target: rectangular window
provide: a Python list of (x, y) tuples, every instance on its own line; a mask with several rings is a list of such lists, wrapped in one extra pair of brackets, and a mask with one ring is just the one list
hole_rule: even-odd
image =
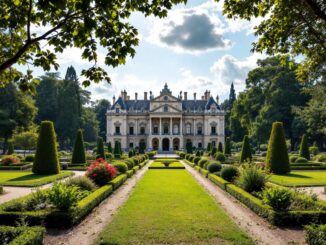
[(118, 108), (116, 108), (116, 113), (120, 113), (120, 109)]
[(202, 148), (202, 143), (200, 141), (198, 144), (198, 148), (202, 149), (200, 148)]
[(211, 134), (214, 134), (212, 135), (216, 134), (216, 128), (217, 127), (213, 126), (211, 128)]
[(132, 135), (134, 134), (134, 127), (129, 127), (129, 134)]
[(156, 134), (158, 134), (158, 127), (154, 127), (153, 133)]
[(133, 148), (133, 146), (134, 146), (132, 142), (129, 144), (129, 148)]
[(143, 134), (141, 135), (145, 134), (145, 127), (141, 127), (140, 130), (140, 134)]
[(202, 127), (198, 127), (197, 130), (197, 134), (200, 135), (202, 134)]
[(116, 134), (120, 134), (120, 126), (116, 126), (115, 128), (115, 132)]

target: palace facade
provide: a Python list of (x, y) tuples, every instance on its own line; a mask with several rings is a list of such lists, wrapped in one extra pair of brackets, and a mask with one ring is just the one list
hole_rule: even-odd
[(144, 92), (144, 98), (139, 100), (137, 92), (132, 100), (126, 91), (122, 91), (117, 101), (113, 96), (113, 104), (107, 111), (107, 142), (111, 142), (112, 146), (114, 146), (115, 141), (120, 141), (123, 150), (138, 147), (142, 144), (145, 145), (147, 150), (154, 150), (170, 152), (176, 150), (185, 149), (186, 143), (190, 141), (197, 148), (205, 148), (209, 142), (216, 146), (220, 141), (224, 146), (224, 121), (225, 113), (220, 108), (218, 104), (218, 95), (215, 100), (210, 94), (210, 91), (206, 91), (202, 97), (197, 100), (195, 92), (192, 99), (188, 99), (187, 91), (182, 94), (182, 91), (176, 98), (166, 84), (157, 97), (151, 93)]

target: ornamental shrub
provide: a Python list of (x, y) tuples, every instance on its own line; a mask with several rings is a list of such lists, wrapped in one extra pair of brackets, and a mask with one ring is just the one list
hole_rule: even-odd
[(309, 152), (314, 156), (315, 156), (319, 153), (319, 149), (318, 146), (314, 145), (314, 146), (309, 147)]
[(295, 161), (295, 163), (307, 163), (308, 161), (306, 158), (302, 157), (298, 157)]
[(279, 187), (273, 186), (274, 187), (265, 188), (262, 193), (262, 198), (264, 203), (269, 205), (275, 210), (279, 211), (283, 211), (287, 210), (290, 206), (293, 200), (293, 192), (286, 188)]
[(193, 161), (195, 165), (198, 165), (199, 160), (200, 162), (201, 157), (200, 156), (196, 157), (198, 156), (194, 157), (194, 160)]
[(41, 122), (36, 151), (35, 156), (34, 162), (32, 170), (34, 174), (58, 174), (60, 171), (60, 166), (58, 158), (56, 138), (54, 127), (52, 121), (44, 121)]
[(223, 153), (219, 152), (218, 151), (215, 155), (215, 159), (220, 162), (224, 163), (226, 160), (225, 155)]
[(258, 192), (262, 190), (265, 186), (267, 179), (266, 175), (262, 172), (261, 171), (257, 165), (253, 164), (244, 164), (240, 167), (239, 172), (239, 176), (237, 179), (237, 184), (242, 188), (248, 192), (250, 193), (254, 192)]
[(193, 152), (193, 148), (191, 140), (190, 142), (189, 140), (186, 144), (186, 150), (188, 154), (192, 154)]
[(224, 149), (224, 154), (227, 155), (231, 155), (231, 143), (229, 138), (227, 137), (225, 142)]
[(102, 137), (98, 137), (97, 140), (96, 158), (103, 158), (105, 160), (104, 146), (103, 139)]
[(1, 163), (0, 161), (1, 165), (7, 166), (10, 165), (18, 164), (20, 163), (20, 159), (17, 156), (13, 155), (9, 155), (4, 157), (3, 156)]
[(203, 168), (205, 164), (209, 162), (209, 159), (205, 158), (201, 158), (198, 163), (198, 165), (202, 168)]
[(195, 157), (194, 155), (190, 155), (189, 157), (189, 161), (193, 162)]
[(307, 139), (306, 135), (304, 134), (302, 137), (300, 147), (299, 156), (308, 159), (306, 160), (310, 160), (310, 155)]
[(121, 174), (126, 173), (127, 169), (128, 171), (128, 165), (124, 162), (120, 162), (120, 161), (118, 162), (114, 162), (113, 165), (117, 170), (119, 174), (120, 173)]
[(211, 152), (210, 150), (210, 155), (213, 156), (217, 153), (217, 148), (216, 147), (212, 147)]
[(76, 205), (78, 200), (79, 194), (80, 189), (76, 186), (69, 186), (64, 183), (60, 182), (61, 183), (54, 183), (47, 196), (48, 196), (49, 201), (57, 208), (61, 211), (65, 211), (69, 210), (72, 206)]
[(279, 122), (274, 122), (272, 128), (272, 130), (270, 136), (268, 145), (268, 149), (266, 159), (266, 171), (268, 171), (277, 174), (285, 174), (289, 172), (290, 172), (290, 167), (289, 160), (283, 127), (283, 123)]
[(83, 133), (81, 129), (80, 128), (77, 132), (77, 133), (73, 150), (72, 158), (71, 162), (74, 164), (81, 163), (86, 163), (85, 151), (83, 137)]
[(98, 186), (102, 186), (106, 184), (113, 179), (116, 175), (117, 171), (115, 167), (111, 164), (108, 164), (104, 159), (100, 158), (96, 160), (87, 168), (86, 176), (93, 180)]
[(76, 177), (70, 178), (64, 183), (69, 186), (76, 186), (80, 188), (81, 190), (92, 191), (96, 189), (96, 186), (94, 182), (89, 178), (85, 176), (78, 176)]
[(217, 151), (223, 153), (223, 147), (222, 142), (220, 142), (218, 143), (218, 147)]
[(134, 156), (133, 151), (131, 148), (128, 152), (128, 157), (130, 158)]
[(128, 158), (123, 161), (128, 165), (128, 169), (132, 169), (135, 165), (135, 163), (134, 159), (130, 158)]
[(195, 155), (198, 157), (202, 155), (201, 154), (199, 150), (197, 150)]
[(240, 161), (241, 163), (244, 162), (251, 161), (252, 159), (252, 154), (250, 145), (248, 136), (246, 135), (245, 135), (243, 140), (242, 149), (240, 157)]
[(222, 167), (221, 173), (221, 177), (226, 180), (230, 182), (233, 182), (238, 175), (238, 169), (236, 167), (232, 166), (227, 166), (223, 168)]
[(211, 173), (219, 172), (222, 168), (222, 165), (220, 163), (216, 162), (210, 162), (207, 167), (207, 170)]
[(114, 157), (116, 158), (120, 158), (121, 156), (121, 150), (119, 148), (120, 146), (119, 141), (115, 141), (114, 153)]
[(308, 225), (304, 226), (305, 240), (305, 242), (309, 245), (325, 245), (326, 237), (326, 224), (316, 225), (318, 224), (310, 224), (312, 225)]
[(14, 146), (12, 142), (10, 141), (9, 140), (8, 145), (7, 155), (11, 155), (14, 154)]
[(113, 153), (113, 151), (112, 147), (111, 142), (108, 142), (108, 151), (109, 153)]
[(298, 158), (298, 156), (297, 155), (294, 155), (290, 156), (289, 160), (291, 163), (295, 163)]
[(25, 157), (25, 161), (28, 162), (33, 162), (35, 157), (33, 156), (35, 155), (28, 155)]
[(206, 149), (206, 152), (210, 152), (212, 147), (212, 146), (211, 142), (209, 142)]

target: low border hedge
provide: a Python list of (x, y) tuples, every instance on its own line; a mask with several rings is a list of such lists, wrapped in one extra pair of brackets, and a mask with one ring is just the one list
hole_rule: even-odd
[[(208, 178), (216, 185), (230, 194), (235, 198), (245, 205), (260, 216), (266, 219), (273, 224), (278, 226), (287, 225), (295, 226), (297, 225), (301, 226), (312, 223), (326, 223), (326, 211), (318, 210), (306, 210), (290, 211), (282, 212), (273, 210), (271, 206), (265, 204), (259, 199), (237, 186), (225, 180), (220, 177), (213, 174), (208, 174)], [(193, 167), (203, 174), (206, 171), (198, 166)]]
[[(17, 202), (20, 203), (25, 201), (32, 197), (31, 194), (7, 202), (0, 205), (0, 225), (14, 225), (23, 217), (29, 225), (44, 225), (47, 227), (59, 228), (64, 227), (70, 227), (78, 223), (86, 216), (97, 206), (104, 200), (115, 190), (124, 183), (128, 179), (127, 174), (123, 174), (118, 176), (107, 184), (101, 187), (93, 192), (89, 195), (78, 202), (76, 207), (67, 212), (63, 212), (55, 210), (27, 211), (22, 212), (16, 211), (4, 211), (5, 208), (12, 205)], [(137, 166), (133, 172), (140, 168)], [(148, 162), (146, 159), (145, 164)]]
[(27, 163), (23, 165), (14, 166), (16, 165), (3, 166), (5, 165), (0, 165), (0, 170), (24, 170), (32, 168), (33, 164), (31, 163)]
[(161, 166), (158, 166), (154, 167), (149, 167), (149, 169), (175, 169), (173, 170), (178, 169), (185, 169), (185, 167), (183, 166), (173, 166), (169, 167)]
[(13, 237), (13, 239), (8, 243), (6, 244), (11, 245), (39, 245), (43, 244), (43, 239), (45, 231), (45, 228), (41, 227), (16, 227), (4, 226), (0, 226), (0, 236), (1, 242), (4, 242), (5, 237)]

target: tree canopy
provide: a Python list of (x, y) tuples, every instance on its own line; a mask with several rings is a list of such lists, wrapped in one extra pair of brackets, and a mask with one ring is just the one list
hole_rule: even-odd
[(123, 0), (91, 0), (87, 1), (73, 0), (1, 0), (0, 23), (0, 86), (4, 86), (13, 79), (18, 83), (22, 89), (33, 92), (36, 81), (31, 76), (32, 72), (29, 70), (25, 76), (19, 73), (12, 73), (12, 65), (17, 64), (31, 64), (35, 67), (40, 67), (47, 71), (53, 68), (58, 69), (59, 65), (56, 61), (56, 53), (63, 53), (67, 47), (75, 47), (82, 50), (82, 59), (88, 60), (92, 64), (81, 72), (85, 79), (82, 84), (87, 87), (92, 81), (97, 82), (104, 80), (111, 82), (108, 74), (98, 63), (98, 48), (103, 47), (106, 51), (105, 64), (112, 67), (125, 63), (127, 56), (135, 56), (135, 48), (138, 44), (139, 40), (137, 29), (127, 21), (132, 12), (140, 12), (147, 16), (152, 15), (160, 17), (165, 17), (174, 4), (187, 2), (185, 0), (145, 1)]

